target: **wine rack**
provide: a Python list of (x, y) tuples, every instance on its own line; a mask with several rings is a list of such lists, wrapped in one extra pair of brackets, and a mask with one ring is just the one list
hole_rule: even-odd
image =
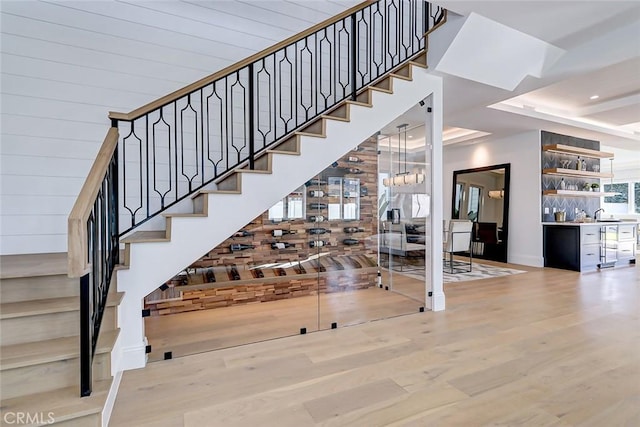
[[(377, 269), (377, 250), (362, 243), (350, 246), (342, 244), (344, 239), (353, 238), (361, 242), (376, 229), (377, 185), (377, 161), (376, 142), (372, 139), (338, 160), (338, 164), (315, 177), (294, 193), (302, 203), (302, 217), (273, 222), (266, 211), (191, 265), (189, 270), (197, 272), (174, 277), (165, 291), (158, 289), (145, 300), (153, 315), (167, 314), (184, 311), (225, 307), (254, 302), (266, 302), (278, 299), (375, 286)], [(329, 204), (355, 201), (359, 203), (359, 215), (352, 219), (344, 219), (342, 215), (329, 219)], [(309, 209), (311, 203), (327, 204), (325, 209)], [(328, 185), (331, 177), (341, 180), (339, 186)], [(231, 245), (248, 245), (241, 250), (230, 251)], [(362, 173), (346, 174), (348, 168), (358, 168)], [(323, 234), (311, 234), (309, 229), (325, 229)], [(285, 248), (272, 248), (272, 244), (290, 244)], [(349, 161), (349, 156), (359, 158), (359, 162)]]

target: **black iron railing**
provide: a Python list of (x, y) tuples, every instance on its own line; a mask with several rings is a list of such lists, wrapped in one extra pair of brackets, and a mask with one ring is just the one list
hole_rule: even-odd
[(104, 311), (106, 309), (109, 287), (115, 267), (119, 262), (119, 233), (118, 218), (119, 170), (117, 146), (118, 136), (117, 128), (111, 127), (94, 164), (69, 217), (69, 240), (68, 245), (69, 277), (80, 277), (80, 346), (81, 396), (91, 395), (92, 379), (92, 366)]
[(252, 170), (255, 161), (263, 152), (347, 99), (354, 99), (357, 93), (425, 49), (425, 34), (444, 17), (444, 9), (419, 0), (389, 0), (371, 3), (319, 29), (301, 36), (294, 41), (271, 50), (224, 75), (194, 87), (188, 92), (129, 115), (111, 113), (118, 119), (121, 138), (119, 145), (122, 161), (122, 232), (126, 233), (206, 185), (242, 165), (248, 165)]
[(69, 276), (81, 278), (81, 396), (91, 394), (92, 363), (115, 266), (119, 263), (119, 237), (206, 185), (240, 166), (254, 167), (255, 160), (266, 150), (348, 99), (354, 99), (360, 91), (425, 50), (425, 35), (444, 19), (446, 10), (419, 0), (381, 0), (360, 5), (287, 41), (128, 114), (110, 113), (112, 125), (69, 217)]

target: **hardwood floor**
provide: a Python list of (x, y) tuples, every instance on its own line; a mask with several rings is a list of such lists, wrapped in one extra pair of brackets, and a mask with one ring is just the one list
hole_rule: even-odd
[(111, 426), (358, 426), (635, 426), (640, 425), (640, 275), (637, 266), (584, 274), (554, 269), (534, 269), (512, 266), (529, 272), (511, 276), (447, 284), (447, 311), (412, 314), (364, 324), (215, 351), (150, 364), (146, 369), (125, 372), (112, 416)]

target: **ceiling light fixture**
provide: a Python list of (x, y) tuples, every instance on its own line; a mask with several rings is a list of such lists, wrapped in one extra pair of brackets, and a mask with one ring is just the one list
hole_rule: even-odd
[[(388, 186), (396, 186), (420, 184), (425, 181), (425, 175), (422, 173), (410, 173), (407, 169), (407, 129), (408, 124), (402, 124), (398, 126), (398, 171), (394, 177), (390, 178), (383, 178), (383, 185)], [(401, 143), (403, 135), (404, 137), (404, 167), (401, 168), (402, 147)]]
[(599, 97), (599, 95), (593, 95), (589, 98), (592, 100), (598, 99)]

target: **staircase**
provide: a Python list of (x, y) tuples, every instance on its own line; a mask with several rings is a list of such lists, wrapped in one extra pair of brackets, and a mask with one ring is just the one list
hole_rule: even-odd
[[(441, 80), (426, 73), (426, 42), (420, 33), (407, 42), (404, 54), (393, 56), (383, 71), (360, 73), (353, 58), (346, 87), (341, 74), (333, 77), (344, 93), (332, 95), (336, 103), (317, 109), (311, 117), (307, 108), (302, 121), (280, 129), (274, 124), (273, 138), (254, 150), (253, 131), (247, 154), (238, 152), (238, 159), (221, 172), (217, 168), (212, 179), (205, 183), (204, 160), (201, 186), (192, 191), (191, 179), (186, 193), (175, 196), (175, 208), (167, 210), (163, 199), (156, 213), (146, 205), (146, 217), (139, 221), (132, 213), (131, 227), (117, 224), (127, 207), (126, 186), (122, 199), (118, 193), (125, 182), (118, 156), (124, 157), (137, 120), (149, 121), (150, 114), (159, 114), (158, 122), (163, 121), (162, 110), (173, 101), (173, 114), (178, 116), (178, 100), (188, 99), (185, 109), (204, 115), (203, 95), (199, 91), (200, 105), (191, 106), (191, 94), (213, 83), (234, 72), (239, 84), (241, 68), (223, 71), (128, 114), (110, 113), (112, 125), (69, 217), (69, 253), (2, 257), (0, 277), (1, 412), (0, 426), (17, 425), (106, 426), (122, 371), (146, 366), (146, 345), (141, 310), (143, 297), (280, 199), (431, 94), (441, 95)], [(343, 35), (360, 27), (375, 33), (363, 24), (366, 7), (370, 17), (391, 13), (377, 2), (366, 2), (336, 17), (330, 25), (343, 25), (333, 34)], [(439, 8), (434, 12), (416, 0), (408, 1), (407, 14), (424, 19), (430, 32), (443, 22), (444, 12)], [(266, 60), (256, 54), (236, 67), (249, 67), (249, 87), (254, 75), (256, 87)], [(246, 128), (260, 130), (260, 107), (243, 107), (249, 115)], [(327, 29), (320, 24), (307, 32), (293, 45), (323, 30), (326, 42)], [(284, 50), (283, 63), (291, 39), (271, 51), (276, 59)], [(351, 54), (355, 53), (361, 40), (351, 34)], [(301, 105), (291, 106), (293, 115), (306, 108), (300, 94)], [(178, 123), (176, 118), (174, 142), (177, 146)], [(333, 43), (343, 44), (343, 38), (334, 36)], [(262, 59), (262, 70), (251, 68)], [(128, 125), (131, 133), (119, 135)], [(314, 89), (323, 94), (321, 83)], [(201, 117), (202, 135), (206, 121)], [(231, 147), (236, 148), (231, 130)], [(121, 239), (123, 229), (130, 233)], [(371, 56), (375, 64), (375, 47)], [(204, 147), (204, 135), (199, 143)], [(153, 164), (154, 184), (156, 168)]]
[(165, 214), (165, 229), (135, 232), (121, 241), (125, 244), (124, 262), (128, 268), (118, 271), (119, 290), (126, 294), (121, 307), (122, 324), (127, 325), (122, 335), (123, 369), (133, 369), (145, 366), (145, 346), (141, 302), (144, 297), (202, 255), (229, 237), (232, 232), (237, 230), (360, 143), (401, 114), (416, 105), (427, 95), (437, 90), (439, 80), (425, 72), (426, 65), (424, 52), (394, 71), (383, 79), (359, 93), (355, 101), (348, 101), (309, 125), (257, 159), (255, 171), (244, 168), (233, 171), (217, 184), (217, 189), (198, 191), (192, 196), (192, 213)]
[(67, 254), (5, 255), (0, 260), (2, 267), (0, 278), (0, 326), (2, 334), (0, 338), (1, 414), (0, 426), (25, 425), (102, 426), (102, 414), (112, 382), (111, 367), (111, 352), (120, 334), (117, 326), (116, 309), (123, 295), (112, 290), (106, 308), (93, 366), (94, 392), (89, 398), (81, 398), (79, 393), (80, 375), (79, 348), (80, 310), (78, 281), (67, 276)]

